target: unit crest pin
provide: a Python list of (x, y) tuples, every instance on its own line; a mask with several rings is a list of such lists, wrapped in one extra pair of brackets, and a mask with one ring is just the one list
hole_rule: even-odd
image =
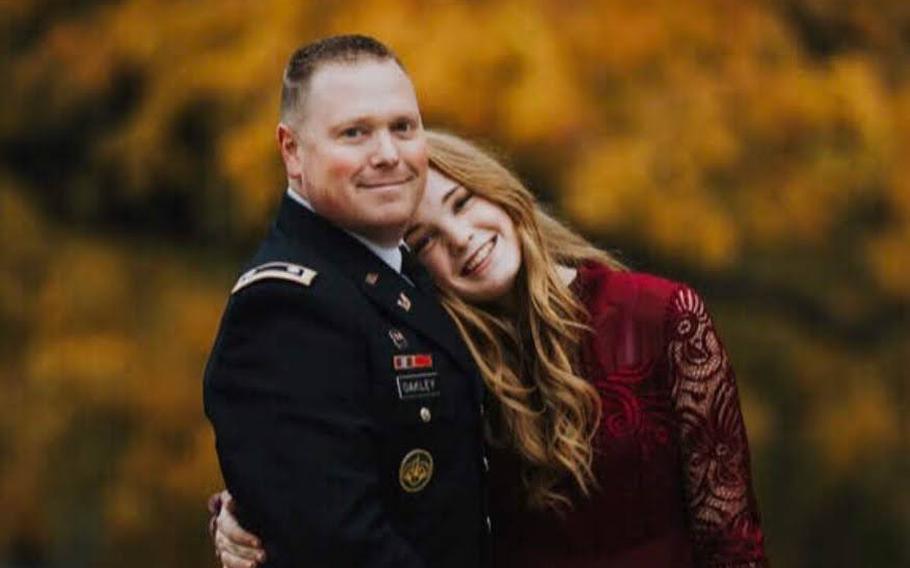
[(390, 338), (398, 350), (402, 350), (407, 349), (409, 345), (403, 333), (399, 329), (393, 328), (388, 331)]

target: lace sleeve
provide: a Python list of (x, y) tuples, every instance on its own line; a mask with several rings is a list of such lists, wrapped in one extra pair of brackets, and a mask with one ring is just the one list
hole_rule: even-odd
[(669, 359), (673, 401), (678, 422), (688, 517), (700, 567), (742, 567), (767, 566), (759, 515), (751, 483), (749, 450), (733, 370), (703, 302), (693, 290), (682, 286), (673, 295), (669, 309)]

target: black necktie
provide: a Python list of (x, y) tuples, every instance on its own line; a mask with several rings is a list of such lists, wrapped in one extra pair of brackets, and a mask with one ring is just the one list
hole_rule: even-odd
[(431, 290), (432, 286), (432, 282), (430, 277), (426, 270), (415, 258), (410, 252), (406, 246), (403, 245), (399, 247), (402, 257), (402, 274), (408, 278), (418, 289), (425, 291)]

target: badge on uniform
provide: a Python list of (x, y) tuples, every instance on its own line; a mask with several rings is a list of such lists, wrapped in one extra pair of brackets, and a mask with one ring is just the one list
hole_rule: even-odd
[(432, 354), (423, 354), (397, 355), (393, 356), (393, 366), (396, 371), (400, 371), (424, 369), (432, 369), (433, 365), (433, 361)]
[(402, 400), (432, 398), (440, 395), (439, 385), (437, 380), (438, 374), (434, 372), (428, 373), (421, 373), (402, 375), (396, 377), (399, 399)]
[(408, 347), (408, 343), (403, 333), (398, 329), (393, 328), (389, 330), (389, 336), (392, 341), (398, 350), (403, 350)]
[(240, 276), (230, 294), (235, 294), (254, 283), (265, 280), (282, 280), (292, 282), (307, 287), (311, 285), (314, 279), (318, 274), (314, 269), (288, 262), (276, 261), (260, 265), (251, 269)]
[(415, 493), (423, 490), (432, 478), (434, 465), (432, 455), (427, 451), (423, 449), (413, 449), (405, 455), (401, 462), (399, 470), (399, 481), (403, 490), (409, 493)]
[(397, 305), (407, 312), (411, 310), (411, 301), (407, 295), (402, 291), (399, 296), (397, 301)]

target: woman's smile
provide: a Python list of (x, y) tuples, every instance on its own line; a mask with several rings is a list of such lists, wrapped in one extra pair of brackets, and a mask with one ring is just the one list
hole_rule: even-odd
[(498, 239), (495, 235), (472, 254), (465, 263), (462, 271), (462, 276), (469, 277), (467, 276), (478, 275), (486, 269), (491, 263), (492, 254)]

